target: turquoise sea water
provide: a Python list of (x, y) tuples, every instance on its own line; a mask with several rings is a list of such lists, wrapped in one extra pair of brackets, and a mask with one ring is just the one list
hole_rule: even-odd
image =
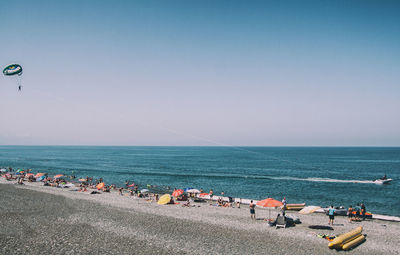
[[(376, 213), (400, 216), (400, 148), (350, 147), (185, 147), (108, 147), (42, 146), (0, 146), (0, 167), (30, 168), (37, 172), (47, 172), (51, 174), (73, 174), (79, 177), (91, 176), (95, 178), (103, 177), (106, 183), (121, 185), (128, 179), (144, 186), (148, 184), (181, 188), (192, 187), (208, 191), (211, 187), (216, 195), (224, 190), (226, 196), (259, 199), (270, 197), (280, 200), (285, 196), (290, 204), (305, 202), (309, 205), (317, 205), (326, 206), (331, 204), (347, 206), (362, 202), (366, 204), (367, 210)], [(395, 180), (389, 185), (375, 185), (371, 181), (385, 174)]]

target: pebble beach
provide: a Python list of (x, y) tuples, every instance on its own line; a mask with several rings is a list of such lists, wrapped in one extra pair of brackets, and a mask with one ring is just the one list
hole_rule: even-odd
[[(300, 218), (302, 223), (290, 228), (280, 228), (270, 227), (264, 219), (269, 217), (268, 209), (256, 208), (256, 220), (251, 220), (248, 206), (244, 205), (239, 208), (223, 208), (204, 203), (195, 203), (193, 207), (184, 207), (180, 204), (159, 205), (141, 198), (120, 195), (116, 192), (96, 194), (85, 192), (77, 192), (70, 189), (45, 186), (41, 183), (27, 182), (23, 185), (19, 185), (14, 181), (7, 181), (1, 178), (0, 185), (1, 198), (0, 206), (1, 210), (0, 247), (0, 254), (96, 254), (100, 253), (115, 254), (337, 254), (336, 250), (329, 250), (327, 240), (317, 237), (317, 234), (338, 235), (363, 225), (366, 241), (352, 250), (344, 252), (350, 254), (400, 254), (397, 237), (400, 232), (400, 224), (396, 222), (369, 220), (358, 223), (348, 223), (347, 217), (336, 217), (332, 230), (316, 230), (308, 228), (311, 224), (327, 225), (329, 219), (323, 214), (300, 215), (296, 212), (288, 212), (287, 215)], [(278, 211), (271, 210), (271, 218), (276, 217)]]

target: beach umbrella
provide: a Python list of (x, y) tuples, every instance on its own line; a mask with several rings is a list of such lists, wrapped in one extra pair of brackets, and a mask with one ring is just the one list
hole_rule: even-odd
[(135, 183), (131, 183), (133, 184), (128, 185), (128, 187), (134, 187), (135, 185)]
[(34, 176), (37, 178), (45, 175), (45, 173), (38, 173)]
[(35, 175), (33, 173), (29, 173), (25, 175), (27, 176), (27, 177)]
[(185, 192), (189, 193), (199, 193), (201, 192), (197, 189), (190, 189)]
[(23, 169), (19, 169), (15, 172), (22, 172), (23, 174), (24, 170)]
[(139, 191), (142, 193), (146, 193), (150, 191), (147, 189), (143, 189)]
[(305, 207), (301, 210), (298, 212), (301, 214), (310, 214), (321, 208), (320, 206), (307, 206)]
[(55, 179), (60, 178), (65, 176), (62, 174), (57, 174), (59, 175), (55, 175), (54, 178)]
[(164, 205), (169, 203), (171, 200), (171, 196), (168, 194), (164, 194), (166, 195), (161, 196), (158, 201), (157, 203), (160, 205)]
[(8, 171), (7, 170), (3, 168), (1, 170), (0, 168), (0, 172), (4, 173)]
[[(268, 198), (257, 202), (256, 205), (258, 206), (271, 208), (275, 208), (283, 205), (283, 203), (279, 201), (272, 198)], [(270, 208), (269, 210), (269, 219), (270, 217)]]
[(210, 195), (207, 193), (201, 193), (200, 192), (199, 197), (204, 197)]
[(174, 193), (173, 191), (172, 196), (177, 197), (183, 194), (185, 192), (181, 189), (177, 189), (179, 190), (174, 190)]
[(81, 182), (86, 182), (86, 179), (82, 178), (78, 180)]
[(100, 190), (103, 189), (105, 185), (103, 181), (102, 183), (97, 184), (96, 187), (99, 191)]
[(191, 188), (186, 188), (185, 187), (184, 192), (188, 192), (188, 190), (194, 189), (190, 187)]

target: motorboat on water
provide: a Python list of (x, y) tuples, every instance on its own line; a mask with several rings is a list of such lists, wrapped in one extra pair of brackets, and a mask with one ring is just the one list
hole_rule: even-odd
[(386, 179), (380, 178), (382, 179), (377, 179), (373, 181), (375, 184), (389, 184), (392, 180), (393, 179), (384, 178)]
[(386, 173), (384, 176), (379, 179), (374, 180), (373, 182), (376, 184), (387, 184), (391, 182), (392, 180), (393, 179), (388, 179), (386, 175)]

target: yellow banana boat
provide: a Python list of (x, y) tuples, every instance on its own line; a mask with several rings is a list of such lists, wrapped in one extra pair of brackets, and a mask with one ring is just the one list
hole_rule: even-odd
[(360, 226), (347, 233), (340, 235), (333, 240), (333, 241), (329, 243), (328, 247), (332, 249), (334, 248), (339, 249), (337, 248), (342, 248), (342, 246), (348, 242), (352, 241), (353, 239), (358, 237), (361, 233), (362, 231), (362, 227)]
[(351, 241), (348, 242), (343, 245), (342, 248), (344, 250), (348, 250), (364, 241), (365, 240), (365, 236), (363, 235), (359, 235), (359, 236)]

